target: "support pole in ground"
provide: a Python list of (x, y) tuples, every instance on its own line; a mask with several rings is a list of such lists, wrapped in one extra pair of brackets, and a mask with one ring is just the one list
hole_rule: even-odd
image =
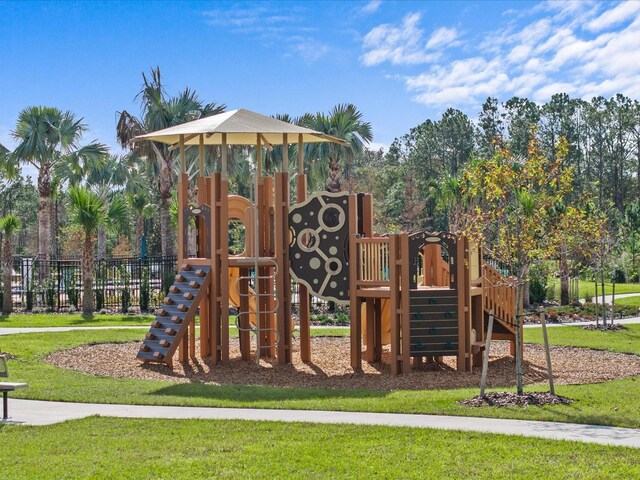
[(490, 346), (491, 342), (493, 325), (494, 321), (494, 313), (492, 309), (489, 314), (489, 318), (488, 325), (486, 343), (485, 350), (483, 358), (483, 363), (481, 379), (480, 394), (481, 397), (484, 397), (485, 393), (487, 376), (489, 359)]
[(541, 325), (543, 334), (544, 346), (545, 350), (548, 373), (548, 377), (550, 389), (550, 393), (555, 396), (555, 391), (551, 360), (549, 343), (548, 340), (546, 320), (546, 314), (544, 310), (541, 313)]
[(523, 382), (522, 359), (522, 344), (523, 340), (521, 336), (522, 330), (520, 327), (521, 318), (520, 299), (523, 292), (523, 287), (522, 282), (518, 282), (518, 286), (516, 291), (515, 318), (515, 343), (516, 350), (515, 354), (517, 383), (517, 395), (523, 395)]

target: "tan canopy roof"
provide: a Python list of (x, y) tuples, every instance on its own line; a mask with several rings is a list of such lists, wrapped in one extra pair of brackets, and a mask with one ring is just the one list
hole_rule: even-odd
[(288, 123), (280, 120), (243, 109), (239, 109), (207, 117), (136, 137), (132, 141), (151, 140), (176, 146), (180, 141), (180, 136), (184, 135), (185, 145), (198, 145), (200, 135), (204, 133), (204, 145), (222, 145), (222, 134), (226, 132), (226, 140), (228, 145), (255, 145), (257, 141), (257, 135), (261, 134), (261, 143), (267, 142), (272, 145), (281, 145), (283, 141), (283, 134), (289, 134), (288, 143), (298, 143), (298, 135), (302, 134), (304, 143), (330, 142), (346, 144), (343, 140), (313, 130)]

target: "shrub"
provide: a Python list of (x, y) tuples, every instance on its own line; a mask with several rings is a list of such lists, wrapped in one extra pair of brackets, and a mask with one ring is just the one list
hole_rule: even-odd
[(348, 315), (344, 312), (339, 311), (335, 313), (335, 323), (338, 325), (348, 325), (350, 324), (350, 320), (349, 315)]
[(542, 264), (532, 265), (532, 266), (529, 272), (529, 287), (530, 303), (542, 303), (547, 298), (548, 278), (548, 272), (546, 267)]
[(119, 273), (121, 284), (120, 292), (121, 294), (121, 309), (122, 313), (127, 313), (128, 309), (131, 305), (130, 278), (130, 274), (127, 270), (124, 264), (119, 267)]
[(97, 309), (98, 311), (102, 310), (104, 306), (104, 302), (105, 298), (104, 291), (101, 287), (95, 290), (96, 311)]
[(624, 272), (622, 269), (616, 268), (613, 273), (612, 276), (612, 281), (615, 283), (625, 283), (626, 281), (626, 277)]
[(593, 303), (593, 295), (591, 291), (586, 289), (584, 295), (585, 303)]
[(79, 308), (78, 307), (79, 299), (79, 290), (76, 288), (70, 287), (66, 289), (67, 299), (68, 297), (69, 306), (74, 308), (75, 309)]
[(149, 272), (149, 267), (144, 267), (142, 271), (142, 275), (140, 289), (140, 309), (145, 312), (148, 311), (150, 302), (150, 295)]

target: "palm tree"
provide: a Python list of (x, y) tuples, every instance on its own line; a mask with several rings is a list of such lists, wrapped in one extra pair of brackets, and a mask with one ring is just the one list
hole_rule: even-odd
[(12, 313), (13, 308), (12, 293), (11, 289), (12, 283), (13, 261), (13, 250), (12, 237), (20, 229), (20, 222), (19, 218), (12, 214), (8, 214), (0, 219), (0, 231), (3, 237), (2, 244), (2, 259), (3, 281), (3, 292), (2, 313)]
[(339, 192), (341, 188), (341, 180), (343, 169), (349, 167), (349, 163), (357, 154), (362, 153), (364, 147), (373, 139), (371, 124), (362, 120), (362, 113), (352, 104), (339, 104), (333, 108), (329, 115), (318, 113), (314, 115), (306, 115), (300, 119), (300, 123), (307, 127), (341, 139), (347, 142), (349, 146), (332, 143), (325, 143), (309, 144), (306, 157), (312, 159), (312, 172), (315, 168), (316, 174), (324, 172), (324, 167), (329, 167), (326, 171), (326, 189), (330, 192)]
[(158, 172), (157, 183), (160, 199), (160, 218), (162, 255), (168, 256), (173, 254), (174, 231), (170, 218), (170, 205), (174, 183), (173, 164), (177, 152), (172, 152), (167, 145), (156, 142), (140, 142), (132, 145), (131, 140), (136, 136), (166, 128), (200, 118), (220, 113), (226, 109), (226, 105), (218, 105), (214, 102), (205, 104), (199, 99), (194, 91), (188, 88), (176, 97), (167, 97), (162, 84), (160, 71), (158, 67), (152, 69), (150, 78), (143, 73), (143, 87), (136, 97), (140, 99), (142, 104), (141, 117), (136, 117), (126, 111), (122, 111), (117, 125), (117, 137), (122, 147), (132, 149), (141, 157), (146, 157), (148, 161), (153, 162)]
[(27, 108), (20, 112), (16, 128), (12, 135), (19, 143), (11, 156), (18, 161), (30, 164), (38, 170), (38, 191), (39, 195), (38, 224), (38, 256), (47, 266), (51, 251), (51, 205), (53, 168), (66, 162), (74, 168), (87, 164), (100, 162), (108, 150), (105, 145), (96, 142), (80, 147), (79, 143), (87, 127), (71, 111), (63, 112), (57, 108), (34, 106)]
[(88, 314), (94, 311), (94, 298), (93, 285), (95, 266), (95, 260), (94, 253), (96, 236), (98, 229), (101, 225), (112, 225), (126, 216), (126, 205), (120, 197), (116, 197), (110, 204), (108, 208), (98, 195), (85, 187), (78, 185), (69, 188), (70, 213), (72, 221), (84, 230), (84, 240), (82, 250), (83, 308), (83, 313)]

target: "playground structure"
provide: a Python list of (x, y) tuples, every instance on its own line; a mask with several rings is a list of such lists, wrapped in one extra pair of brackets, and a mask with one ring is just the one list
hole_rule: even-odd
[[(178, 185), (178, 274), (138, 353), (139, 360), (171, 365), (176, 352), (181, 363), (196, 356), (195, 315), (200, 310), (200, 355), (215, 364), (229, 361), (229, 304), (238, 307), (237, 323), (242, 360), (251, 360), (253, 333), (255, 358), (270, 357), (282, 364), (292, 362), (292, 280), (298, 282), (300, 345), (301, 360), (311, 362), (309, 294), (350, 307), (350, 366), (359, 371), (363, 358), (370, 362), (381, 362), (383, 345), (390, 345), (391, 370), (393, 374), (406, 373), (424, 361), (438, 361), (444, 356), (456, 356), (458, 370), (470, 370), (481, 362), (490, 310), (496, 319), (492, 338), (509, 340), (515, 353), (515, 292), (497, 270), (484, 261), (481, 249), (473, 246), (465, 238), (445, 233), (418, 232), (376, 236), (373, 231), (372, 195), (320, 192), (308, 197), (304, 161), (304, 144), (310, 142), (345, 143), (333, 137), (244, 110), (235, 110), (138, 137), (137, 141), (158, 141), (180, 149), (181, 172)], [(227, 174), (229, 145), (250, 145), (256, 147), (253, 200), (229, 193)], [(189, 145), (198, 146), (200, 162), (197, 205), (189, 205), (185, 150)], [(262, 170), (263, 149), (282, 144), (282, 171), (264, 177)], [(229, 221), (238, 221), (245, 227), (245, 248), (241, 254), (229, 255)], [(289, 204), (288, 144), (297, 144), (296, 205)], [(208, 145), (219, 146), (221, 171), (205, 176), (204, 152)], [(187, 244), (189, 220), (194, 218), (197, 231), (197, 255), (189, 258)]]

